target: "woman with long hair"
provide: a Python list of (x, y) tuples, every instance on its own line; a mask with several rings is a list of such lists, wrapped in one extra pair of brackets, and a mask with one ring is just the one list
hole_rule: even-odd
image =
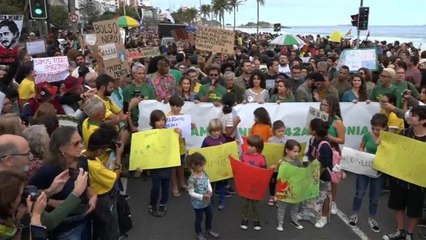
[(179, 97), (181, 97), (184, 101), (199, 102), (199, 98), (197, 94), (194, 91), (194, 86), (189, 78), (185, 76), (183, 76), (176, 91)]
[(277, 84), (277, 93), (271, 96), (270, 101), (271, 102), (281, 103), (282, 102), (295, 102), (295, 98), (291, 90), (291, 87), (287, 81), (283, 80), (278, 80), (276, 84)]
[(367, 68), (366, 68), (363, 67), (358, 70), (358, 74), (364, 81), (366, 85), (367, 93), (370, 94), (370, 93), (376, 85), (377, 84), (373, 81), (373, 77), (371, 71)]
[(352, 88), (349, 90), (345, 91), (342, 97), (341, 101), (344, 102), (354, 102), (354, 103), (366, 101), (368, 100), (368, 96), (367, 87), (365, 82), (361, 76), (357, 74), (353, 74), (350, 81)]
[(256, 71), (254, 72), (253, 72), (249, 80), (249, 89), (246, 90), (244, 95), (244, 99), (243, 103), (261, 103), (268, 102), (270, 97), (269, 93), (266, 89), (266, 81), (261, 71)]
[(16, 82), (20, 83), (18, 88), (19, 98), (19, 103), (21, 107), (27, 102), (29, 98), (35, 97), (36, 92), (35, 89), (35, 75), (33, 62), (25, 62), (24, 64), (20, 66), (18, 70), (15, 78)]

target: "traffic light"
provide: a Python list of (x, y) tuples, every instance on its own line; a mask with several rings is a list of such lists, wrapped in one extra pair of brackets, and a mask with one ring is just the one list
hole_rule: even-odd
[(37, 20), (47, 19), (47, 5), (46, 0), (29, 0), (30, 11), (30, 15), (32, 19)]
[(352, 26), (358, 26), (358, 16), (360, 15), (357, 14), (353, 14), (355, 15), (351, 15), (351, 19), (353, 20), (351, 20)]
[(358, 30), (367, 30), (368, 28), (368, 23), (369, 11), (369, 7), (360, 7), (359, 10), (358, 26)]

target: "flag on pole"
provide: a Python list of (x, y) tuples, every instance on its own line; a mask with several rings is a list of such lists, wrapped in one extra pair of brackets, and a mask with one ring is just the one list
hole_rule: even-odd
[(351, 35), (352, 34), (351, 30), (353, 29), (351, 29), (343, 36), (346, 37), (347, 37)]
[(370, 29), (367, 34), (367, 39), (370, 35)]

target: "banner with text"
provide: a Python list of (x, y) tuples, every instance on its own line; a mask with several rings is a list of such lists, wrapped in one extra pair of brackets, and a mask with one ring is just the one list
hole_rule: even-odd
[(205, 169), (204, 169), (207, 173), (211, 182), (215, 182), (221, 180), (228, 179), (233, 177), (232, 170), (229, 159), (229, 156), (233, 156), (235, 158), (239, 157), (237, 142), (230, 142), (215, 146), (196, 149), (189, 150), (188, 154), (191, 154), (195, 152), (199, 152), (205, 157), (206, 161)]
[(232, 54), (234, 51), (235, 37), (235, 33), (231, 30), (227, 30), (219, 28), (209, 27), (197, 26), (197, 33), (195, 43), (196, 49), (200, 50), (209, 51), (220, 53)]
[(249, 199), (256, 200), (262, 200), (264, 197), (269, 185), (269, 183), (273, 173), (273, 169), (265, 169), (249, 165), (238, 160), (232, 157), (229, 157), (231, 164), (234, 177), (235, 188), (238, 195)]
[(365, 175), (371, 177), (378, 177), (378, 172), (374, 169), (372, 167), (375, 155), (350, 148), (344, 147), (342, 151), (341, 160), (340, 164), (341, 168), (347, 171), (358, 174)]
[(307, 129), (309, 129), (310, 125), (310, 122), (314, 119), (318, 118), (326, 122), (327, 120), (328, 122), (328, 115), (327, 113), (313, 107), (310, 107), (307, 115), (305, 127)]
[(69, 64), (67, 56), (58, 56), (60, 57), (37, 58), (33, 58), (35, 77), (35, 83), (46, 82), (55, 82), (64, 80), (65, 78), (69, 76)]
[(426, 169), (426, 163), (425, 159), (426, 153), (426, 143), (403, 136), (387, 132), (381, 131), (380, 136), (380, 144), (376, 153), (375, 159), (373, 163), (373, 168), (390, 175), (416, 185), (426, 187), (426, 179), (424, 176)]
[(126, 49), (127, 51), (127, 56), (129, 61), (136, 59), (143, 58), (153, 57), (161, 55), (161, 54), (158, 48), (129, 48), (131, 49)]
[(180, 115), (178, 116), (167, 116), (166, 127), (169, 128), (179, 128), (181, 131), (182, 137), (185, 138), (190, 138), (191, 136), (191, 115)]
[[(263, 107), (267, 109), (272, 121), (281, 120), (286, 124), (286, 129), (285, 136), (290, 139), (294, 139), (300, 142), (308, 142), (310, 135), (309, 130), (305, 128), (305, 120), (310, 107), (319, 107), (319, 103), (311, 102), (313, 103), (280, 103), (282, 104), (270, 103), (259, 104), (255, 103), (241, 104), (234, 107), (241, 119), (238, 129), (241, 136), (247, 136), (251, 128), (254, 123), (253, 112), (257, 107)], [(345, 146), (357, 149), (362, 139), (362, 135), (368, 132), (370, 128), (370, 121), (372, 116), (379, 111), (380, 107), (378, 103), (374, 103), (366, 104), (360, 102), (356, 104), (350, 103), (340, 103), (342, 114), (344, 124), (346, 128), (346, 137)], [(196, 123), (196, 127), (191, 130), (191, 138), (186, 139), (188, 149), (195, 148), (199, 148), (203, 140), (208, 134), (207, 128), (210, 120), (218, 117), (222, 107), (214, 107), (212, 103), (199, 103), (185, 102), (181, 112), (191, 115), (192, 122)], [(149, 125), (149, 116), (153, 110), (159, 109), (165, 112), (170, 112), (170, 105), (153, 100), (144, 100), (139, 105), (139, 128), (143, 130), (151, 128)]]
[(116, 44), (112, 43), (107, 44), (99, 45), (98, 48), (101, 52), (102, 50), (102, 56), (103, 60), (107, 60), (116, 59), (118, 58), (117, 47), (116, 49)]

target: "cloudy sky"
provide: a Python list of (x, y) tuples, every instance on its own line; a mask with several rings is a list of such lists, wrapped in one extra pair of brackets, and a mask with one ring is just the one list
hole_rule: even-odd
[[(260, 20), (274, 23), (279, 21), (282, 25), (291, 26), (330, 26), (350, 24), (350, 15), (357, 13), (361, 1), (357, 0), (265, 0), (265, 5), (260, 7)], [(364, 6), (370, 7), (370, 18), (369, 25), (426, 25), (426, 16), (425, 12), (426, 6), (426, 0), (364, 0)], [(199, 7), (200, 4), (210, 4), (211, 0), (151, 0), (154, 6), (159, 7), (164, 10), (169, 8), (176, 10), (182, 6), (189, 7)], [(237, 25), (244, 24), (250, 21), (256, 22), (256, 0), (246, 0), (237, 13)], [(225, 17), (225, 23), (233, 23), (233, 16), (228, 13)]]

